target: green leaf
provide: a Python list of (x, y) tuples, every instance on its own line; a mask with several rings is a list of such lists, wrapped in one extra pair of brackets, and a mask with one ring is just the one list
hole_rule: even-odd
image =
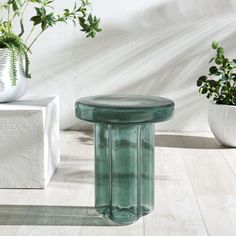
[(215, 66), (211, 66), (209, 69), (210, 74), (216, 75), (218, 72), (218, 68)]
[(232, 100), (233, 104), (236, 105), (236, 97), (233, 97)]
[(42, 0), (31, 0), (29, 1), (33, 3), (37, 2), (38, 3), (42, 3)]
[(223, 55), (224, 53), (224, 48), (220, 47), (217, 49), (217, 53), (220, 55)]
[(216, 57), (215, 62), (217, 65), (221, 65), (222, 64), (222, 60), (218, 58), (217, 59)]
[(210, 87), (214, 88), (219, 84), (214, 80), (208, 80), (208, 83)]
[(206, 94), (208, 90), (206, 87), (203, 87), (201, 92), (202, 94)]
[(12, 8), (14, 12), (16, 12), (20, 10), (22, 6), (22, 4), (21, 0), (11, 0)]
[(198, 80), (204, 82), (206, 82), (207, 78), (207, 76), (201, 76), (201, 78), (200, 76)]
[(213, 49), (217, 49), (219, 47), (219, 43), (215, 41), (214, 41), (211, 46)]
[(212, 46), (213, 49), (217, 49), (219, 47), (219, 43), (217, 41), (213, 41)]
[(203, 82), (201, 80), (197, 80), (197, 85), (198, 87), (202, 86)]
[(89, 23), (92, 24), (93, 24), (93, 18), (91, 14), (89, 14), (88, 19)]
[(232, 73), (230, 79), (234, 81), (235, 83), (236, 81), (236, 73)]
[(41, 17), (37, 16), (35, 16), (30, 19), (30, 20), (34, 22), (34, 25), (37, 25), (41, 23), (42, 22)]

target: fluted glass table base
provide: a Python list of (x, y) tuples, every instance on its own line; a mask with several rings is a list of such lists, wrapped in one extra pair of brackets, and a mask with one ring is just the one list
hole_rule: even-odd
[(153, 210), (154, 206), (154, 124), (122, 125), (95, 124), (95, 206), (97, 211), (107, 216), (117, 223), (126, 224), (136, 221), (139, 217), (148, 213)]
[(152, 211), (154, 206), (154, 123), (168, 120), (172, 116), (174, 109), (174, 102), (168, 99), (154, 96), (140, 96), (133, 95), (129, 96), (96, 96), (79, 99), (76, 103), (76, 116), (80, 119), (95, 123), (95, 206), (97, 211), (117, 223), (122, 224), (129, 224)]

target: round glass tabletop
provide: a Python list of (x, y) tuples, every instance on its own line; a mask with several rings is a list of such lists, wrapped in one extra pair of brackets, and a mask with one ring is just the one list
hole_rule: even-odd
[(79, 99), (76, 103), (76, 116), (80, 119), (96, 123), (116, 123), (120, 124), (125, 123), (152, 123), (159, 122), (167, 120), (172, 116), (174, 109), (174, 103), (172, 100), (165, 98), (153, 96), (139, 96), (135, 95), (125, 96), (119, 96), (106, 95), (102, 96), (95, 96), (83, 98)]

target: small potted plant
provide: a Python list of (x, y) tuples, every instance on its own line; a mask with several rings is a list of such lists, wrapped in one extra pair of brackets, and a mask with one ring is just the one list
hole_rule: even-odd
[[(72, 9), (66, 9), (60, 14), (56, 13), (52, 5), (55, 0), (0, 0), (0, 102), (8, 102), (16, 100), (25, 93), (27, 82), (27, 78), (30, 78), (29, 67), (30, 63), (29, 56), (32, 47), (38, 39), (43, 33), (59, 23), (66, 23), (71, 22), (75, 25), (79, 25), (86, 36), (94, 38), (97, 32), (101, 31), (99, 25), (100, 19), (90, 13), (89, 0), (81, 0), (78, 5), (76, 2)], [(34, 8), (34, 14), (29, 19), (32, 23), (32, 28), (27, 30), (24, 23), (26, 16), (26, 14), (29, 8)], [(20, 32), (14, 31), (17, 27), (17, 24)]]
[(208, 75), (201, 76), (197, 81), (197, 85), (199, 88), (199, 93), (206, 95), (207, 98), (211, 100), (209, 104), (208, 115), (208, 119), (210, 128), (217, 140), (225, 146), (236, 147), (236, 59), (230, 59), (225, 56), (224, 52), (224, 48), (220, 46), (218, 42), (213, 42), (212, 47), (216, 52), (216, 56), (211, 59), (210, 64), (215, 63), (210, 66)]

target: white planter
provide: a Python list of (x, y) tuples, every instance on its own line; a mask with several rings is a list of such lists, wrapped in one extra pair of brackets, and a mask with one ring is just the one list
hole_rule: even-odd
[(27, 85), (27, 79), (24, 74), (23, 69), (23, 64), (21, 60), (17, 60), (16, 64), (17, 66), (17, 77), (16, 86), (12, 86), (12, 83), (10, 75), (10, 60), (11, 52), (7, 49), (0, 49), (0, 103), (16, 101), (16, 100), (24, 95), (26, 91)]
[(236, 106), (224, 105), (211, 103), (209, 104), (208, 113), (208, 120), (210, 128), (215, 137), (222, 145), (230, 147), (236, 147)]

